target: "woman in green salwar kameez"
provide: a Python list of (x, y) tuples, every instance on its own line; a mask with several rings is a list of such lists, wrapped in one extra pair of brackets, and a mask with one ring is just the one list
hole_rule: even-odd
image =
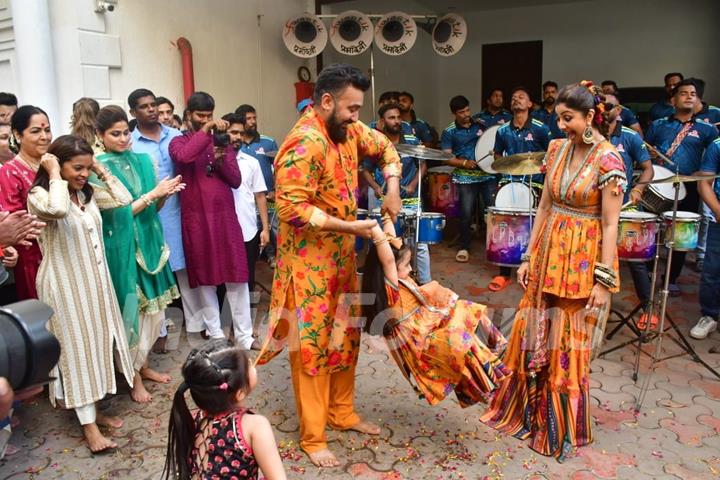
[(148, 367), (147, 360), (148, 354), (159, 333), (167, 306), (180, 295), (172, 272), (168, 263), (169, 253), (157, 211), (161, 208), (166, 197), (182, 190), (184, 186), (179, 177), (157, 181), (153, 160), (149, 155), (133, 153), (130, 149), (130, 135), (127, 116), (120, 106), (107, 106), (100, 110), (96, 119), (98, 134), (107, 152), (98, 156), (97, 160), (123, 183), (133, 197), (132, 204), (124, 207), (103, 211), (103, 233), (108, 265), (121, 309), (136, 374), (131, 395), (136, 402), (147, 402), (153, 399), (141, 381), (145, 379), (167, 384), (171, 378)]

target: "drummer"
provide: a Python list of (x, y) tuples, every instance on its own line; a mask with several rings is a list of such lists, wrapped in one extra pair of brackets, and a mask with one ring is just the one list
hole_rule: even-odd
[[(609, 140), (616, 148), (624, 160), (626, 176), (628, 183), (623, 204), (630, 202), (630, 208), (634, 208), (638, 204), (649, 181), (653, 178), (654, 173), (649, 153), (640, 135), (634, 130), (623, 125), (621, 119), (621, 107), (617, 97), (612, 94), (605, 94), (609, 121)], [(645, 262), (628, 262), (636, 293), (644, 311), (646, 311), (650, 301), (651, 288), (647, 265)], [(639, 327), (643, 330), (648, 317), (643, 313), (640, 318)], [(641, 172), (636, 185), (633, 173), (635, 167), (639, 167)], [(654, 328), (658, 318), (653, 314), (652, 324)]]
[[(529, 93), (525, 87), (517, 87), (512, 91), (511, 100), (512, 120), (498, 129), (493, 150), (496, 157), (507, 156), (521, 153), (543, 151), (547, 150), (551, 135), (549, 128), (540, 121), (530, 117), (530, 111), (532, 104)], [(499, 275), (493, 278), (488, 287), (490, 291), (497, 292), (503, 290), (511, 281), (511, 267), (500, 267)], [(542, 188), (543, 180), (543, 174), (528, 176), (518, 176), (504, 175), (502, 181), (531, 183), (531, 187)]]
[(449, 103), (450, 110), (454, 116), (454, 121), (442, 132), (440, 144), (440, 148), (454, 156), (447, 164), (455, 168), (452, 174), (452, 182), (458, 184), (460, 206), (460, 248), (455, 257), (456, 261), (463, 263), (468, 262), (471, 239), (471, 226), (474, 220), (475, 208), (478, 196), (482, 197), (485, 207), (493, 205), (493, 196), (497, 187), (497, 181), (495, 176), (480, 170), (475, 160), (475, 149), (478, 139), (484, 131), (484, 124), (479, 120), (473, 119), (471, 112), (469, 100), (461, 94), (452, 98)]
[[(691, 175), (699, 170), (704, 150), (718, 137), (718, 132), (715, 127), (692, 116), (697, 101), (697, 93), (695, 84), (692, 79), (684, 79), (673, 88), (672, 101), (675, 106), (675, 111), (672, 115), (652, 122), (646, 133), (646, 142), (655, 148), (650, 150), (650, 154), (656, 164), (663, 165), (662, 161), (653, 149), (657, 149), (674, 163), (665, 167), (684, 175)], [(669, 295), (676, 297), (681, 295), (681, 291), (676, 282), (684, 265), (686, 251), (674, 251), (673, 255), (668, 288)], [(679, 210), (694, 213), (698, 211), (699, 201), (696, 183), (692, 182), (685, 183), (686, 196), (679, 204)]]
[(550, 130), (551, 134), (551, 138), (555, 139), (560, 138), (564, 138), (565, 134), (558, 126), (557, 120), (558, 120), (555, 110), (555, 102), (559, 91), (558, 84), (552, 80), (548, 80), (542, 84), (543, 100), (541, 108), (531, 111), (531, 116), (545, 124)]
[[(400, 185), (400, 195), (402, 200), (404, 213), (417, 215), (419, 208), (418, 185), (421, 175), (424, 177), (427, 169), (425, 162), (419, 162), (417, 158), (404, 155), (400, 155), (402, 166)], [(388, 103), (379, 108), (378, 117), (384, 126), (383, 133), (389, 138), (394, 145), (400, 144), (421, 145), (420, 141), (415, 135), (402, 134), (402, 119), (400, 107), (396, 104)], [(378, 168), (374, 159), (365, 158), (361, 172), (370, 187), (368, 191), (368, 209), (372, 210), (381, 207), (383, 196), (385, 192), (385, 181), (382, 170)], [(421, 285), (431, 282), (430, 258), (428, 244), (424, 243), (417, 243), (417, 282)], [(414, 237), (409, 242), (411, 246), (414, 242)]]
[(504, 124), (508, 122), (512, 119), (512, 113), (503, 108), (504, 103), (503, 92), (500, 88), (494, 88), (490, 93), (486, 101), (486, 108), (474, 116), (474, 118), (479, 119), (483, 122), (486, 128), (488, 128), (498, 124)]

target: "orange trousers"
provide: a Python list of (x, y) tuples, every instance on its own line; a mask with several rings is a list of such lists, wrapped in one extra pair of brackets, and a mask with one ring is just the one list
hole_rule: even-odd
[[(289, 329), (289, 357), (294, 393), (300, 428), (300, 448), (309, 454), (327, 448), (325, 430), (328, 425), (332, 428), (338, 430), (346, 430), (360, 422), (359, 416), (355, 413), (353, 404), (354, 396), (355, 366), (345, 371), (324, 375), (309, 375), (304, 371), (299, 348), (299, 333), (297, 329), (297, 321), (291, 321)], [(295, 312), (295, 299), (291, 288), (287, 295), (285, 308), (290, 312)]]

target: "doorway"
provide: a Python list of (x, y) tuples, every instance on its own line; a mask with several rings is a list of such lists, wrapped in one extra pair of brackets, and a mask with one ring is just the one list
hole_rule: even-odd
[(529, 41), (509, 43), (487, 44), (482, 46), (482, 82), (483, 108), (485, 108), (485, 100), (493, 89), (502, 88), (505, 107), (509, 109), (510, 92), (516, 87), (523, 86), (530, 90), (531, 97), (534, 102), (540, 103), (542, 99), (541, 84), (542, 86), (543, 41)]

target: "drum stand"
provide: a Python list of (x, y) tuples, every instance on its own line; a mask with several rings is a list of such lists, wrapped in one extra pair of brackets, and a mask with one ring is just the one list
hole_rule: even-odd
[[(651, 358), (650, 368), (641, 386), (635, 409), (639, 413), (650, 385), (650, 380), (658, 363), (666, 360), (684, 355), (689, 355), (694, 359), (720, 380), (720, 373), (704, 361), (700, 357), (684, 336), (676, 324), (667, 313), (667, 303), (670, 274), (674, 243), (674, 236), (676, 224), (680, 183), (677, 182), (673, 184), (675, 191), (673, 205), (673, 214), (670, 228), (666, 233), (665, 246), (667, 250), (667, 256), (663, 286), (660, 292), (660, 309), (658, 330), (651, 332), (651, 320), (654, 308), (654, 298), (655, 282), (659, 257), (659, 248), (657, 249), (653, 271), (653, 280), (651, 294), (651, 302), (648, 313), (648, 320), (644, 331), (638, 339), (633, 380), (637, 381), (640, 362), (640, 352), (644, 353), (641, 347), (642, 340), (649, 341), (655, 339), (655, 350), (653, 354), (648, 354)], [(675, 331), (677, 338), (670, 336), (673, 341), (681, 347), (682, 353), (661, 357), (663, 338), (671, 329)], [(670, 325), (666, 330), (665, 326), (666, 317)]]

